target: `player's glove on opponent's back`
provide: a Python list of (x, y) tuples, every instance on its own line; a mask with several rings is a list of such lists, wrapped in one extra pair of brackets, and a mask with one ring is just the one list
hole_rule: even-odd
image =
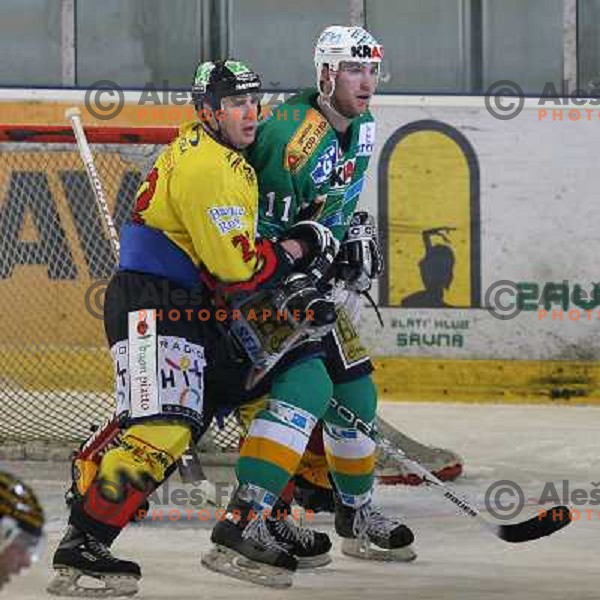
[(317, 282), (330, 275), (330, 270), (339, 249), (339, 242), (333, 235), (330, 229), (314, 221), (300, 221), (292, 226), (286, 233), (284, 239), (294, 239), (299, 241), (305, 245), (305, 253), (304, 258), (296, 263), (296, 267), (300, 270), (313, 278)]

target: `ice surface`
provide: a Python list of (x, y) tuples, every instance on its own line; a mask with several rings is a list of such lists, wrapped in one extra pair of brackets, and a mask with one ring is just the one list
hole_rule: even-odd
[[(416, 532), (418, 560), (410, 564), (375, 564), (341, 556), (338, 541), (334, 536), (333, 564), (323, 569), (297, 574), (290, 591), (273, 591), (208, 572), (200, 565), (199, 554), (208, 549), (211, 523), (183, 518), (178, 522), (145, 522), (126, 531), (115, 546), (115, 554), (139, 561), (144, 575), (138, 599), (255, 599), (285, 598), (303, 600), (308, 598), (374, 600), (388, 598), (464, 600), (512, 599), (525, 600), (592, 599), (600, 598), (600, 519), (598, 506), (582, 505), (580, 520), (554, 536), (524, 545), (510, 545), (493, 537), (469, 518), (458, 516), (453, 506), (431, 489), (401, 487), (378, 487), (378, 500), (390, 512), (401, 513)], [(522, 486), (529, 501), (517, 521), (536, 514), (535, 499), (540, 497), (546, 481), (554, 481), (560, 493), (563, 479), (569, 479), (571, 488), (592, 489), (592, 481), (600, 481), (600, 409), (589, 407), (381, 403), (381, 416), (421, 441), (451, 448), (465, 456), (465, 475), (451, 485), (483, 509), (483, 494), (492, 481), (510, 479)], [(49, 513), (48, 546), (42, 562), (15, 580), (2, 592), (5, 598), (34, 599), (49, 598), (45, 591), (52, 554), (67, 516), (62, 499), (69, 467), (63, 463), (4, 463), (0, 466), (23, 476), (37, 489)], [(316, 522), (321, 529), (332, 530), (332, 517), (319, 515)]]

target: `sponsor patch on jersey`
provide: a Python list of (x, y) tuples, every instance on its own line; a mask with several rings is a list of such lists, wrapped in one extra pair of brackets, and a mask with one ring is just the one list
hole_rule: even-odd
[(343, 308), (336, 311), (337, 316), (336, 325), (332, 335), (338, 349), (339, 355), (343, 362), (346, 370), (359, 363), (369, 360), (368, 354), (360, 339), (360, 337), (351, 319)]
[(326, 119), (317, 111), (309, 108), (303, 121), (287, 145), (284, 154), (284, 168), (292, 172), (298, 172), (305, 164), (318, 147), (320, 143), (329, 130), (329, 125)]
[(340, 190), (350, 184), (354, 175), (356, 163), (356, 159), (353, 156), (353, 158), (340, 162), (334, 166), (331, 173), (330, 180), (330, 185), (332, 190)]
[(326, 148), (324, 152), (319, 157), (316, 165), (311, 174), (311, 178), (316, 185), (319, 185), (327, 181), (330, 177), (338, 156), (338, 144), (336, 139), (332, 144)]
[(203, 346), (192, 343), (181, 337), (160, 335), (158, 349), (158, 365), (161, 405), (180, 406), (200, 414), (203, 412), (204, 369), (206, 365), (205, 352)]
[(373, 153), (375, 141), (375, 122), (369, 122), (361, 124), (359, 131), (358, 149), (357, 156), (369, 156)]
[(160, 412), (159, 405), (156, 349), (157, 349), (156, 309), (133, 311), (128, 313), (129, 366), (130, 374), (131, 416), (135, 418), (153, 415)]
[(243, 218), (246, 214), (246, 210), (244, 207), (236, 206), (222, 206), (218, 207), (212, 207), (207, 210), (209, 217), (218, 230), (221, 235), (226, 235), (232, 231), (244, 229)]

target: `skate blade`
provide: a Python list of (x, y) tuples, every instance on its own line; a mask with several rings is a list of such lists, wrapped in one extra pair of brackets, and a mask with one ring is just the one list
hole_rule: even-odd
[(343, 538), (341, 549), (342, 554), (364, 560), (388, 562), (410, 562), (416, 559), (417, 555), (411, 545), (393, 549), (382, 549), (377, 547), (370, 543), (365, 547), (361, 540), (355, 539)]
[[(137, 577), (129, 575), (104, 575), (94, 574), (69, 567), (56, 567), (54, 577), (47, 587), (47, 592), (53, 595), (71, 597), (104, 598), (131, 596), (136, 594), (138, 590)], [(87, 587), (79, 584), (79, 579), (83, 577), (89, 577), (104, 585), (104, 587)]]
[(297, 570), (305, 570), (323, 567), (331, 563), (332, 559), (329, 553), (325, 553), (320, 555), (309, 557), (302, 557), (296, 556), (297, 562)]
[(227, 547), (216, 545), (213, 549), (202, 555), (201, 562), (208, 569), (245, 582), (249, 581), (263, 586), (281, 589), (290, 587), (292, 583), (292, 575), (288, 570), (254, 561)]

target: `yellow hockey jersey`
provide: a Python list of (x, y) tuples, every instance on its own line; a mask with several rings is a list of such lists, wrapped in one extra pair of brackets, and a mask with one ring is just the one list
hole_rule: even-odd
[(208, 134), (200, 122), (190, 122), (181, 126), (178, 137), (161, 153), (138, 192), (131, 222), (121, 229), (120, 269), (143, 272), (169, 279), (189, 289), (197, 285), (200, 279), (211, 288), (224, 283), (227, 290), (251, 290), (270, 279), (276, 272), (283, 254), (273, 243), (256, 240), (258, 193), (256, 174), (241, 153), (220, 143)]

